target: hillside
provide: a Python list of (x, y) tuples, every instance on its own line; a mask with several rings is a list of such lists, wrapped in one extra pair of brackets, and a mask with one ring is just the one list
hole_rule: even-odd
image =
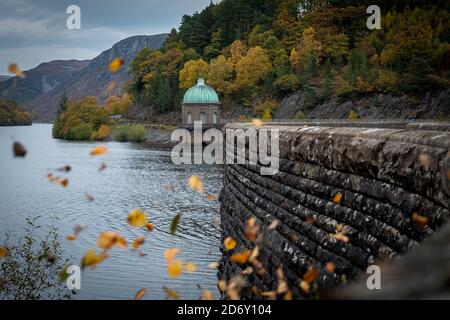
[(0, 82), (0, 98), (12, 100), (22, 104), (31, 102), (32, 100), (64, 83), (75, 73), (88, 65), (90, 61), (66, 60), (57, 60), (49, 62), (42, 63), (38, 66), (25, 72), (26, 76), (25, 78), (11, 77), (5, 81)]
[[(351, 110), (355, 116), (391, 118), (448, 117), (449, 107), (446, 99), (450, 85), (450, 3), (446, 1), (426, 2), (419, 0), (397, 1), (374, 1), (318, 0), (314, 1), (280, 0), (261, 1), (253, 0), (224, 0), (216, 4), (212, 3), (199, 13), (183, 16), (179, 30), (173, 30), (161, 50), (142, 50), (129, 67), (132, 78), (129, 89), (138, 108), (132, 108), (133, 115), (146, 114), (149, 119), (168, 112), (179, 112), (181, 98), (186, 90), (201, 76), (220, 94), (225, 116), (259, 117), (265, 120), (286, 117), (291, 118), (348, 117)], [(379, 4), (382, 14), (381, 29), (369, 30), (366, 25), (369, 16), (366, 12), (368, 5)], [(408, 110), (396, 110), (403, 107)]]
[(9, 76), (3, 75), (0, 75), (0, 82), (2, 82), (7, 80), (12, 77)]
[[(23, 103), (24, 107), (33, 114), (33, 119), (40, 121), (46, 121), (53, 120), (61, 98), (65, 93), (69, 99), (76, 99), (87, 96), (93, 96), (98, 98), (101, 103), (110, 95), (123, 93), (125, 84), (129, 79), (126, 69), (139, 50), (146, 47), (151, 48), (159, 48), (167, 37), (166, 33), (152, 36), (134, 36), (123, 40), (113, 45), (113, 47), (103, 52), (98, 56), (90, 61), (54, 61), (43, 64), (31, 70), (25, 72), (27, 77), (23, 79), (12, 78), (5, 82), (0, 84), (0, 98), (7, 98)], [(113, 74), (109, 72), (107, 66), (115, 57), (123, 57), (125, 64), (119, 71)], [(114, 82), (114, 88), (107, 88)]]

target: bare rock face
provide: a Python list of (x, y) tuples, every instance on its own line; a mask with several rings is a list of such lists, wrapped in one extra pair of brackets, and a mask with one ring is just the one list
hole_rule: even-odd
[(305, 108), (305, 99), (302, 91), (295, 92), (287, 96), (281, 101), (280, 106), (274, 117), (276, 119), (294, 119), (297, 113), (301, 111), (305, 114), (308, 119), (348, 119), (350, 111), (356, 112), (360, 118), (365, 119), (432, 119), (449, 117), (450, 113), (450, 89), (445, 90), (438, 90), (421, 94), (404, 94), (397, 96), (390, 94), (375, 94), (368, 96), (347, 100), (343, 102), (339, 102), (335, 99), (330, 100), (310, 108)]
[[(257, 130), (278, 129), (280, 133), (280, 171), (272, 176), (261, 176), (260, 171), (262, 164), (227, 164), (224, 170), (224, 186), (220, 195), (222, 227), (222, 238), (232, 237), (238, 241), (238, 252), (258, 245), (260, 250), (259, 259), (266, 273), (254, 273), (247, 277), (248, 283), (258, 288), (247, 287), (243, 292), (243, 297), (260, 298), (255, 292), (276, 290), (278, 285), (277, 268), (282, 267), (290, 289), (296, 298), (320, 298), (322, 291), (334, 288), (359, 276), (369, 265), (398, 258), (420, 246), (421, 242), (442, 228), (450, 216), (450, 131), (441, 131), (442, 125), (427, 125), (425, 129), (416, 129), (421, 124), (390, 124), (385, 128), (377, 123), (358, 125), (344, 123), (315, 125), (289, 125), (273, 123), (261, 126)], [(231, 262), (231, 253), (224, 249), (219, 274), (220, 278), (229, 279), (238, 274), (248, 266)], [(246, 235), (246, 221), (254, 216), (261, 230), (260, 237), (255, 245)], [(318, 277), (311, 284), (310, 290), (299, 289), (299, 281), (311, 267), (318, 269)], [(250, 124), (228, 124), (225, 129), (248, 129)], [(279, 221), (274, 230), (269, 229), (274, 220)], [(331, 262), (333, 271), (326, 264)]]

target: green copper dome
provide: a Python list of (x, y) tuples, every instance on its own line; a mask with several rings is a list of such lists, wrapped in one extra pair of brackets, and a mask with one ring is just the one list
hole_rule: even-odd
[(183, 104), (216, 104), (220, 103), (218, 95), (214, 89), (207, 85), (205, 83), (204, 79), (198, 79), (197, 85), (190, 88), (184, 95)]

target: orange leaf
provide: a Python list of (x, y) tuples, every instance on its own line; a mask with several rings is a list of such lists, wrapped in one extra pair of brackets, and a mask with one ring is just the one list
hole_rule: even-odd
[(145, 241), (145, 237), (141, 235), (139, 235), (134, 241), (132, 245), (133, 249), (138, 249)]
[(339, 192), (335, 194), (332, 199), (333, 203), (338, 204), (340, 204), (343, 198), (343, 197), (342, 193)]
[(4, 258), (8, 256), (9, 254), (8, 248), (7, 250), (5, 247), (0, 247), (0, 258)]
[(182, 273), (183, 265), (183, 264), (181, 260), (177, 260), (173, 261), (174, 260), (169, 260), (167, 267), (167, 272), (170, 278), (171, 277), (177, 277)]
[(172, 248), (170, 249), (166, 249), (164, 253), (164, 255), (165, 259), (169, 262), (173, 260), (176, 255), (181, 252), (181, 249), (177, 248)]
[(279, 224), (280, 222), (280, 221), (276, 219), (272, 221), (268, 228), (269, 231), (275, 230)]
[(214, 201), (218, 200), (218, 197), (215, 195), (207, 194), (206, 197), (208, 201)]
[(65, 188), (68, 186), (69, 182), (70, 181), (66, 178), (64, 179), (59, 181), (59, 184)]
[(202, 300), (213, 300), (214, 298), (213, 293), (210, 291), (206, 289), (205, 289), (202, 294), (201, 299)]
[(309, 293), (310, 289), (310, 285), (309, 283), (305, 281), (301, 281), (300, 284), (300, 288), (307, 293)]
[(148, 223), (145, 225), (148, 231), (151, 232), (154, 230), (154, 225), (152, 223)]
[(349, 237), (347, 236), (343, 233), (337, 233), (335, 234), (331, 234), (331, 237), (335, 238), (337, 240), (342, 242), (347, 243), (350, 241)]
[(413, 213), (411, 218), (416, 224), (422, 227), (425, 227), (428, 223), (429, 220), (428, 217), (423, 216), (417, 213)]
[(236, 247), (237, 243), (236, 240), (230, 237), (227, 237), (224, 241), (224, 246), (227, 251), (232, 250)]
[(114, 73), (120, 70), (120, 69), (124, 64), (124, 60), (121, 58), (116, 58), (112, 60), (108, 66), (108, 70), (112, 73)]
[(233, 254), (231, 257), (231, 261), (240, 264), (246, 264), (251, 254), (251, 250), (245, 250), (245, 251)]
[(147, 289), (140, 289), (140, 290), (136, 292), (135, 296), (135, 300), (141, 300), (143, 296), (147, 293)]
[(252, 125), (256, 127), (259, 127), (263, 125), (263, 122), (259, 119), (252, 119)]
[(108, 149), (104, 146), (98, 146), (91, 149), (90, 154), (92, 156), (99, 156), (104, 155), (108, 153)]
[(117, 233), (113, 231), (105, 231), (107, 232), (102, 232), (99, 236), (97, 242), (98, 247), (102, 249), (108, 250), (115, 246), (116, 246), (123, 249), (127, 247), (126, 241), (124, 238)]
[(67, 241), (74, 241), (78, 238), (74, 235), (68, 235), (66, 238)]
[(310, 283), (317, 279), (320, 273), (319, 269), (314, 267), (310, 267), (308, 271), (304, 274), (302, 279), (307, 282)]
[(326, 269), (329, 273), (333, 273), (334, 272), (336, 267), (334, 263), (333, 262), (329, 262), (327, 263), (326, 264)]
[(9, 72), (16, 75), (16, 76), (20, 78), (24, 78), (26, 77), (24, 73), (18, 66), (16, 63), (10, 63), (8, 67), (8, 72)]

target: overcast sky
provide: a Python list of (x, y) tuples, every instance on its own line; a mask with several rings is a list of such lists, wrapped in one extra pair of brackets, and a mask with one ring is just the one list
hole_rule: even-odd
[[(19, 67), (24, 70), (32, 68), (43, 62), (59, 59), (91, 59), (120, 40), (133, 35), (149, 35), (168, 32), (173, 28), (178, 28), (183, 15), (192, 13), (201, 10), (209, 4), (210, 0), (83, 0), (0, 0), (0, 74), (7, 74), (7, 65), (12, 62), (18, 63)], [(69, 16), (66, 12), (66, 8), (73, 3), (81, 8), (81, 30), (67, 30), (66, 21)]]

